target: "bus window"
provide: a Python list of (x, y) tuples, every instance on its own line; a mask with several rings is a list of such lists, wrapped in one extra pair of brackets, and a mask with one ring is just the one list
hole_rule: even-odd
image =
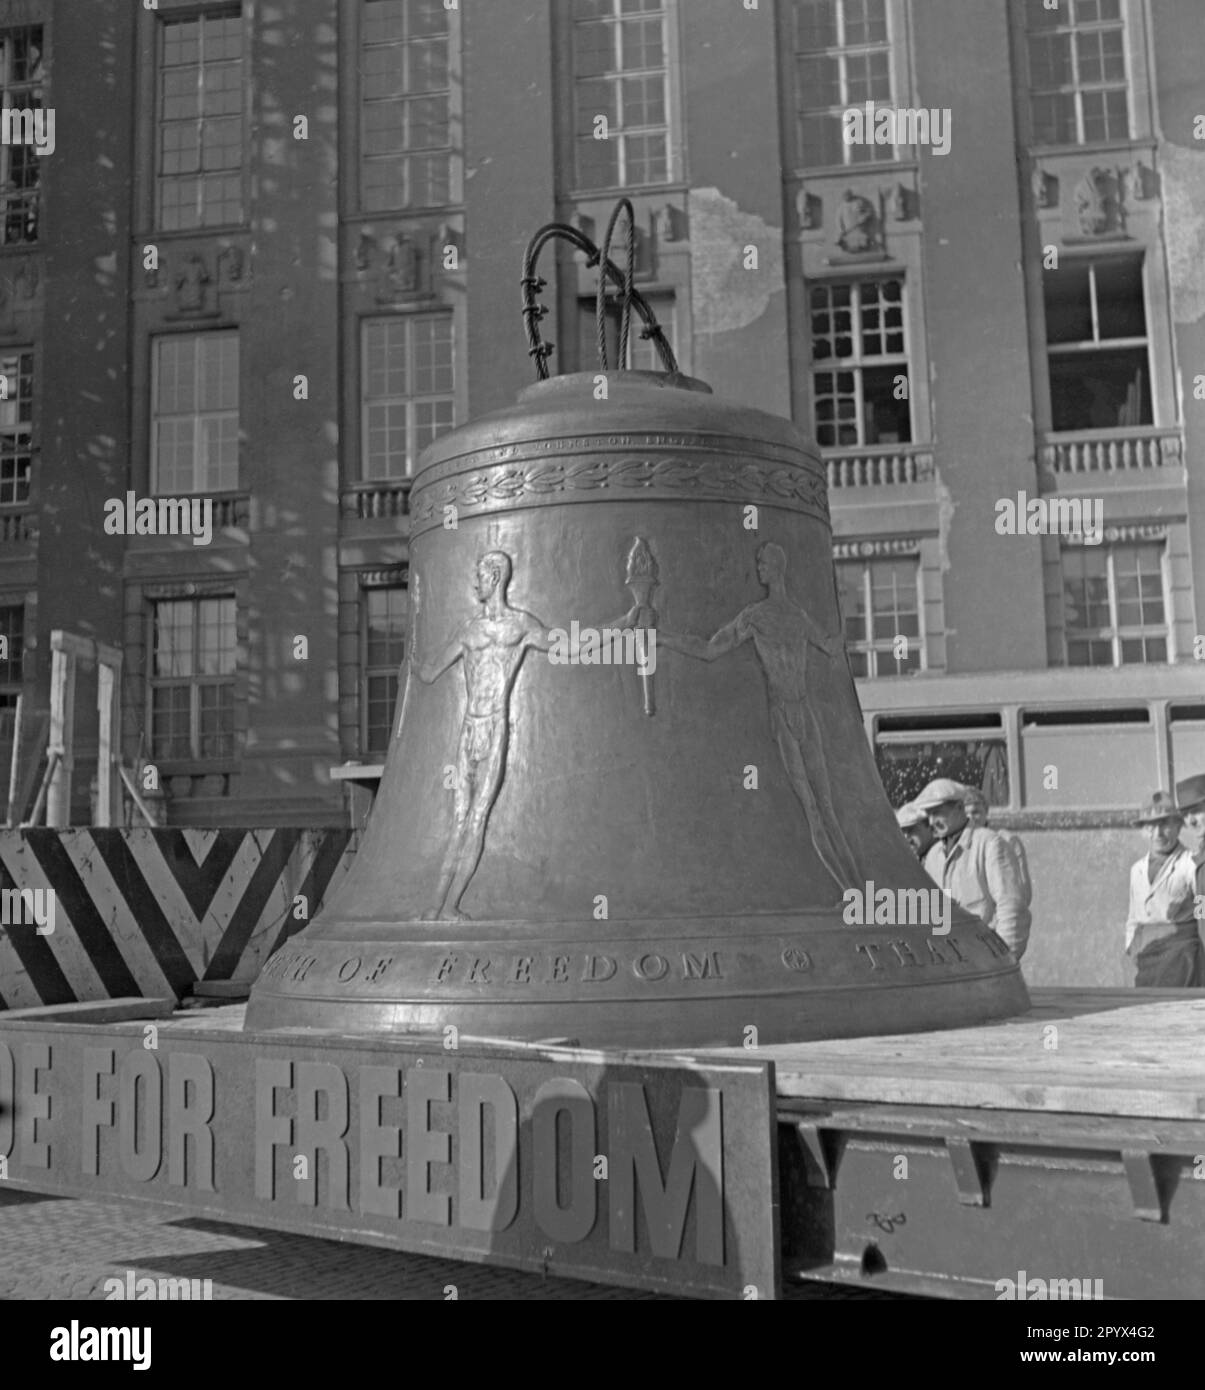
[(1025, 806), (1033, 809), (1122, 807), (1139, 804), (1154, 789), (1157, 768), (1155, 730), (1147, 707), (1025, 711), (1021, 715), (1021, 747)]
[(1190, 705), (1172, 705), (1169, 711), (1173, 781), (1180, 781), (1205, 771), (1205, 704)]
[(875, 725), (875, 756), (879, 774), (891, 804), (896, 807), (915, 798), (930, 780), (945, 777), (982, 790), (990, 806), (1009, 805), (1008, 759), (1002, 718), (999, 713), (976, 712), (968, 714), (914, 715), (879, 716)]

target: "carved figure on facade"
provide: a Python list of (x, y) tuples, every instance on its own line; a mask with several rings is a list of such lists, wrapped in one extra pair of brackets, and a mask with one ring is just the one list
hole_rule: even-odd
[(244, 253), (240, 247), (232, 245), (225, 248), (220, 254), (218, 260), (220, 278), (229, 284), (239, 284), (243, 281), (244, 267)]
[(40, 282), (40, 273), (36, 261), (31, 257), (27, 257), (22, 262), (14, 281), (14, 287), (15, 297), (18, 303), (30, 303), (36, 298)]
[(1041, 210), (1047, 209), (1055, 205), (1057, 196), (1058, 182), (1055, 178), (1047, 173), (1039, 166), (1034, 166), (1031, 178), (1031, 183), (1035, 206)]
[(1145, 201), (1153, 196), (1155, 180), (1155, 171), (1138, 157), (1126, 172), (1127, 197), (1132, 201), (1139, 202)]
[(183, 313), (204, 311), (206, 296), (206, 287), (210, 282), (210, 277), (205, 261), (199, 254), (194, 252), (185, 257), (183, 264), (174, 277), (175, 301), (177, 310)]
[(804, 187), (800, 187), (796, 194), (796, 208), (800, 229), (804, 231), (815, 230), (821, 226), (822, 212), (822, 202), (818, 196), (809, 192)]
[(658, 207), (653, 214), (652, 223), (654, 236), (659, 244), (667, 244), (676, 242), (682, 239), (679, 223), (680, 214), (673, 204), (667, 203)]
[(837, 215), (837, 244), (846, 252), (857, 253), (875, 250), (878, 245), (877, 220), (876, 210), (870, 200), (848, 189), (844, 193)]
[(355, 255), (355, 264), (358, 272), (366, 272), (372, 269), (378, 257), (378, 247), (374, 238), (366, 232), (362, 232), (358, 240)]
[(1079, 228), (1084, 235), (1099, 236), (1112, 230), (1116, 221), (1117, 205), (1112, 179), (1106, 168), (1094, 167), (1085, 173), (1075, 189), (1075, 205)]
[(417, 244), (405, 234), (400, 234), (394, 242), (390, 250), (385, 278), (389, 288), (400, 294), (413, 294), (419, 290), (420, 257)]
[(834, 801), (831, 778), (806, 677), (810, 646), (831, 662), (844, 662), (844, 644), (842, 634), (827, 634), (786, 592), (786, 554), (782, 547), (771, 541), (759, 546), (756, 557), (758, 581), (767, 589), (767, 597), (749, 605), (709, 639), (659, 629), (659, 643), (685, 656), (710, 663), (751, 640), (764, 673), (769, 698), (771, 727), (790, 784), (800, 803), (817, 856), (842, 889), (861, 886), (864, 876), (858, 873), (855, 856), (844, 836)]

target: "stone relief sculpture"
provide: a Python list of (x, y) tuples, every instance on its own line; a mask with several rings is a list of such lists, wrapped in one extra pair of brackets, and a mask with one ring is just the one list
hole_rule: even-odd
[(513, 567), (511, 557), (504, 551), (490, 551), (477, 562), (473, 588), (481, 612), (465, 621), (437, 657), (420, 665), (416, 674), (423, 683), (431, 684), (458, 662), (463, 664), (467, 698), (457, 750), (453, 832), (442, 867), (436, 901), (425, 917), (429, 920), (465, 920), (458, 906), (481, 860), (489, 815), (497, 798), (505, 773), (509, 736), (511, 695), (522, 663), (529, 650), (549, 650), (551, 644), (543, 624), (529, 612), (510, 606), (507, 595)]
[(194, 312), (203, 310), (205, 306), (206, 287), (210, 280), (206, 263), (200, 255), (194, 253), (187, 256), (182, 267), (176, 275), (174, 282), (177, 309), (182, 312)]
[(779, 545), (767, 541), (757, 551), (757, 577), (767, 590), (767, 597), (748, 606), (709, 639), (659, 629), (658, 638), (662, 645), (687, 657), (711, 662), (752, 640), (766, 680), (772, 728), (787, 776), (802, 808), (817, 856), (842, 889), (862, 885), (853, 853), (843, 835), (835, 805), (818, 722), (811, 706), (806, 679), (809, 644), (832, 661), (844, 657), (843, 636), (826, 634), (786, 593), (786, 553)]
[[(535, 616), (508, 603), (508, 590), (513, 571), (512, 558), (498, 549), (483, 555), (476, 565), (473, 588), (481, 612), (463, 622), (438, 657), (418, 665), (416, 675), (425, 684), (432, 684), (458, 662), (463, 664), (467, 697), (455, 762), (454, 827), (442, 867), (436, 900), (424, 920), (468, 920), (459, 906), (483, 854), (488, 819), (504, 780), (509, 739), (511, 694), (524, 659), (528, 651), (550, 652), (560, 644), (567, 660), (576, 661), (582, 646), (577, 637), (565, 645), (563, 630), (550, 630)], [(648, 642), (659, 618), (650, 600), (658, 581), (658, 565), (646, 540), (635, 537), (628, 554), (624, 581), (635, 602), (624, 616), (601, 625), (603, 638), (628, 628), (642, 632)], [(644, 645), (637, 646), (644, 712), (650, 715), (655, 711), (652, 668)], [(402, 691), (397, 729), (400, 733), (409, 696), (410, 661), (402, 672)], [(410, 597), (415, 633), (420, 599), (417, 581)]]
[(1087, 235), (1102, 235), (1110, 229), (1111, 222), (1109, 178), (1107, 171), (1097, 166), (1083, 175), (1075, 190), (1075, 205), (1080, 230)]

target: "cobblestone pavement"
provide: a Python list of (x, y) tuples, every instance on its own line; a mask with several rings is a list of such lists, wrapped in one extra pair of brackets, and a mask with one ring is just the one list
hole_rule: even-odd
[[(105, 1281), (134, 1270), (134, 1277), (211, 1280), (213, 1299), (443, 1300), (447, 1298), (509, 1300), (650, 1300), (662, 1296), (456, 1261), (234, 1225), (123, 1201), (63, 1198), (11, 1191), (0, 1193), (0, 1300), (105, 1299)], [(791, 1288), (790, 1298), (854, 1298), (891, 1297), (812, 1284)]]

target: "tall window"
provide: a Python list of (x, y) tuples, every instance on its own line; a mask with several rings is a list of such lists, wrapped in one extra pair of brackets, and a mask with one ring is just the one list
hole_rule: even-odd
[(1027, 0), (1027, 29), (1032, 137), (1036, 145), (1067, 144), (1129, 139), (1129, 119), (1124, 24), (1120, 0), (1059, 0), (1058, 8), (1050, 9), (1040, 0)]
[(918, 563), (913, 559), (838, 562), (835, 567), (846, 641), (851, 667), (855, 676), (879, 677), (901, 675), (923, 669), (918, 589)]
[[(579, 300), (579, 370), (592, 372), (599, 362), (596, 308), (596, 299), (591, 298)], [(630, 322), (627, 359), (621, 366), (633, 370), (665, 371), (660, 357), (651, 340), (642, 338), (643, 322), (634, 310)], [(675, 300), (672, 294), (645, 295), (671, 349), (677, 351)], [(613, 366), (618, 363), (619, 346), (620, 310), (617, 302), (609, 302), (607, 312), (608, 361)]]
[(911, 435), (908, 370), (902, 280), (884, 279), (853, 282), (812, 284), (809, 296), (814, 417), (817, 441), (823, 448), (909, 442)]
[(28, 502), (32, 461), (33, 380), (33, 353), (29, 351), (0, 353), (0, 478), (0, 506)]
[(888, 160), (895, 158), (895, 148), (871, 142), (847, 145), (842, 138), (842, 112), (851, 107), (863, 107), (867, 100), (888, 106), (892, 101), (889, 36), (885, 0), (794, 0), (795, 100), (799, 165), (807, 167)]
[(7, 656), (0, 656), (0, 708), (12, 708), (15, 704), (17, 695), (21, 692), (23, 683), (24, 630), (24, 609), (22, 605), (2, 605), (0, 609), (0, 632), (7, 644)]
[(1083, 260), (1064, 258), (1058, 270), (1044, 270), (1043, 279), (1053, 430), (1111, 429), (1152, 424), (1152, 397), (1149, 376), (1142, 259), (1140, 255)]
[(407, 589), (402, 586), (367, 589), (363, 590), (362, 667), (362, 706), (363, 750), (369, 753), (386, 753), (391, 738), (399, 681), (399, 668), (403, 658), (407, 613)]
[(191, 760), (232, 757), (234, 750), (234, 680), (236, 660), (236, 604), (233, 596), (161, 602), (154, 604), (150, 698), (152, 758)]
[(448, 314), (398, 316), (366, 320), (363, 329), (362, 383), (363, 439), (362, 480), (379, 481), (409, 477), (424, 447), (454, 426), (452, 318)]
[(162, 336), (154, 342), (152, 449), (152, 490), (161, 495), (230, 491), (238, 485), (239, 401), (239, 341), (237, 332), (216, 332), (203, 334)]
[(364, 0), (361, 36), (361, 205), (365, 212), (446, 205), (450, 200), (450, 146), (449, 15), (441, 0)]
[(23, 684), (24, 624), (24, 607), (19, 605), (0, 605), (0, 633), (7, 642), (7, 656), (0, 656), (0, 758), (6, 758), (11, 762), (13, 740), (15, 735), (15, 709)]
[(647, 186), (665, 182), (670, 178), (665, 0), (574, 0), (573, 61), (577, 179), (580, 189)]
[(238, 11), (159, 21), (158, 225), (163, 231), (238, 224), (243, 220), (243, 22)]
[(1168, 636), (1161, 547), (1157, 542), (1130, 545), (1069, 547), (1062, 550), (1067, 664), (1071, 666), (1114, 666), (1168, 661)]
[[(40, 168), (42, 160), (31, 143), (0, 144), (0, 199), (2, 203), (3, 245), (36, 242), (38, 230)], [(6, 110), (36, 111), (43, 108), (42, 26), (0, 31), (0, 105)]]

